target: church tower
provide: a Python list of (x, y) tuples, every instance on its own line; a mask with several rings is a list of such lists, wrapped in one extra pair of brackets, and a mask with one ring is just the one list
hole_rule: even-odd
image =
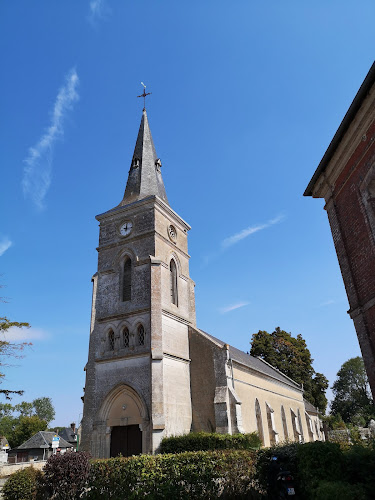
[(194, 283), (189, 276), (189, 257), (187, 247), (187, 234), (190, 227), (169, 205), (161, 173), (161, 162), (156, 153), (145, 108), (142, 117), (123, 199), (118, 206), (96, 217), (100, 224), (97, 273), (93, 276), (93, 293), (88, 363), (85, 368), (86, 372), (82, 434), (80, 449), (89, 451), (93, 457), (128, 456), (134, 454), (155, 452), (164, 436), (189, 433), (192, 423), (188, 327), (195, 327)]

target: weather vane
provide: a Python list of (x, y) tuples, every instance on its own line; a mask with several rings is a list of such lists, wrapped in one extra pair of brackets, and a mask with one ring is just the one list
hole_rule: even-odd
[(144, 88), (143, 89), (143, 93), (140, 95), (136, 97), (143, 97), (144, 99), (144, 108), (143, 108), (145, 111), (145, 102), (146, 96), (153, 94), (151, 93), (146, 93), (146, 84), (145, 86), (143, 82), (141, 82), (141, 84)]

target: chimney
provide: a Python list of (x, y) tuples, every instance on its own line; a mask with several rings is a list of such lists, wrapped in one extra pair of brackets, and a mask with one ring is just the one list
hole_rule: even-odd
[(74, 423), (69, 424), (71, 425), (71, 428), (74, 434), (76, 431), (76, 424)]

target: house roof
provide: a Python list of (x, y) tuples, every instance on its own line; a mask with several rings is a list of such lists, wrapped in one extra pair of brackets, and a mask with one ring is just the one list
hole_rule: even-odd
[(375, 82), (375, 61), (371, 67), (366, 77), (356, 95), (352, 103), (344, 117), (331, 142), (318, 166), (305, 191), (303, 196), (312, 196), (313, 190), (316, 183), (321, 174), (325, 171), (337, 148), (344, 136), (370, 90)]
[[(248, 367), (262, 374), (273, 378), (296, 389), (302, 390), (301, 386), (296, 382), (268, 363), (260, 358), (252, 356), (228, 344), (230, 357), (235, 361)], [(202, 333), (222, 348), (226, 343), (219, 339), (201, 330), (196, 330), (200, 333)]]
[(76, 443), (77, 441), (77, 433), (72, 431), (74, 430), (70, 427), (67, 427), (59, 431), (59, 436), (69, 443)]
[[(46, 448), (52, 448), (52, 438), (56, 435), (55, 432), (44, 431), (40, 431), (34, 435), (29, 439), (16, 448), (19, 449), (25, 449)], [(60, 437), (59, 448), (69, 448), (73, 446), (68, 442)]]

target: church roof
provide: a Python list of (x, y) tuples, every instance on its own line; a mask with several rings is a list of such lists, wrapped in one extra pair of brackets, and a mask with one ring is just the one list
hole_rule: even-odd
[[(229, 354), (231, 359), (252, 369), (263, 374), (271, 377), (278, 380), (283, 383), (298, 389), (302, 390), (301, 386), (296, 382), (268, 363), (260, 358), (252, 356), (228, 344), (229, 348)], [(219, 339), (201, 330), (198, 330), (204, 334), (213, 341), (223, 347), (226, 343)]]
[(157, 156), (150, 129), (147, 114), (144, 108), (137, 138), (128, 178), (123, 200), (119, 205), (122, 206), (148, 197), (154, 195), (160, 198), (168, 205), (168, 201), (161, 173), (161, 161)]

